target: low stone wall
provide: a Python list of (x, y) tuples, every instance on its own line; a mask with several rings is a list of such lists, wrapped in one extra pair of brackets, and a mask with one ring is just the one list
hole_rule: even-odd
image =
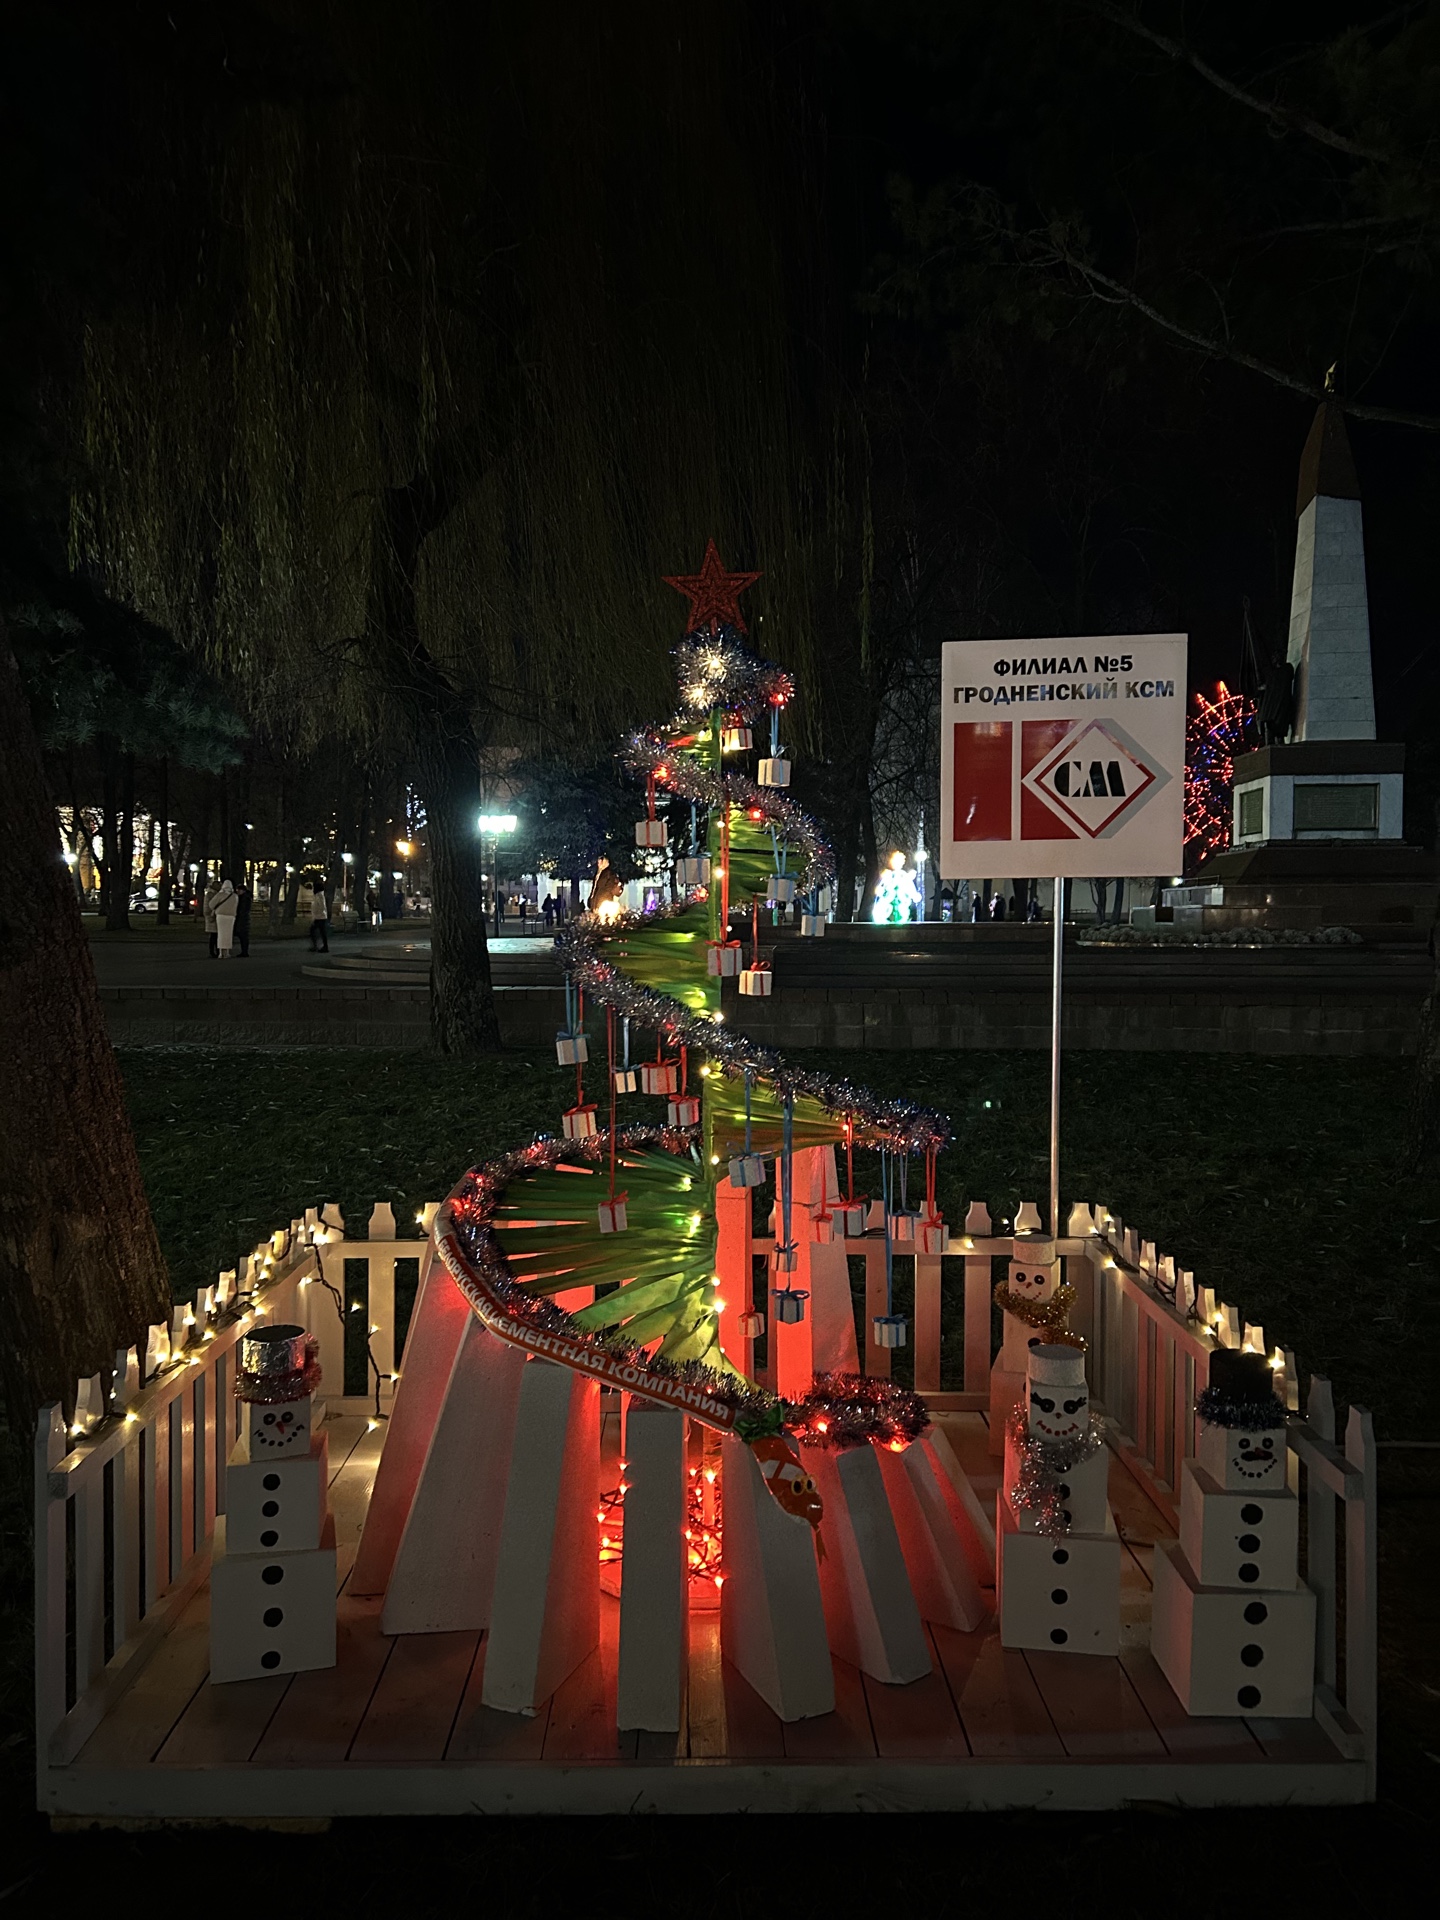
[[(1399, 1055), (1413, 1052), (1432, 969), (1423, 951), (1303, 948), (1278, 950), (1066, 950), (1063, 1043), (1070, 1049)], [(894, 985), (899, 954), (861, 958), (853, 945), (838, 943), (827, 955), (784, 948), (777, 954), (775, 991), (768, 1000), (737, 1000), (733, 1017), (758, 1040), (785, 1049), (1047, 1049), (1050, 1042), (1049, 962), (1036, 947), (962, 948), (942, 964), (932, 947), (905, 956), (905, 985)]]
[[(1293, 949), (1257, 951), (1079, 951), (1066, 954), (1064, 1045), (1070, 1049), (1399, 1055), (1413, 1052), (1431, 969), (1423, 951)], [(726, 1018), (763, 1043), (786, 1049), (950, 1050), (1040, 1048), (1049, 1046), (1049, 957), (1040, 942), (899, 952), (894, 941), (863, 948), (856, 941), (782, 942), (776, 951), (774, 995), (742, 1000), (726, 989)], [(109, 1029), (117, 1046), (184, 1045), (257, 1048), (425, 1046), (430, 1041), (426, 987), (288, 986), (269, 988), (101, 988)], [(510, 1047), (548, 1049), (565, 1014), (559, 987), (498, 987), (502, 1034)]]

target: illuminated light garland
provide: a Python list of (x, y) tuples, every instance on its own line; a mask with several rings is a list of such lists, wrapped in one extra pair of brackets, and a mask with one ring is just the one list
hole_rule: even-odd
[(1256, 704), (1245, 695), (1231, 692), (1222, 680), (1211, 699), (1197, 692), (1194, 711), (1187, 717), (1184, 811), (1184, 841), (1186, 849), (1202, 860), (1229, 847), (1232, 836), (1233, 759), (1252, 748)]
[(931, 1419), (921, 1396), (880, 1377), (841, 1372), (817, 1374), (803, 1399), (786, 1405), (786, 1425), (801, 1445), (843, 1451), (868, 1443), (903, 1452), (927, 1430)]
[(1062, 1537), (1070, 1532), (1070, 1518), (1059, 1489), (1074, 1469), (1104, 1447), (1103, 1431), (1093, 1415), (1085, 1432), (1072, 1441), (1048, 1442), (1029, 1432), (1027, 1407), (1023, 1400), (1013, 1408), (1007, 1422), (1006, 1438), (1017, 1450), (1020, 1462), (1016, 1483), (1009, 1496), (1015, 1510), (1033, 1513), (1037, 1532), (1049, 1538)]
[(722, 709), (751, 723), (771, 706), (785, 706), (795, 695), (794, 677), (777, 665), (753, 655), (742, 643), (731, 626), (723, 626), (713, 635), (703, 629), (691, 630), (673, 651), (683, 699), (691, 710)]

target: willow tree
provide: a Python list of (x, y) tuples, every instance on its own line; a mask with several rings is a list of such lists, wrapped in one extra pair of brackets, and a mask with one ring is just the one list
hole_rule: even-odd
[(192, 78), (160, 91), (143, 168), (117, 190), (137, 241), (129, 296), (88, 330), (80, 424), (89, 481), (75, 499), (74, 551), (109, 584), (241, 681), (260, 720), (299, 728), (301, 748), (340, 738), (357, 754), (379, 739), (409, 762), (425, 808), (433, 872), (432, 1034), (449, 1053), (498, 1045), (481, 908), (479, 793), (519, 753), (589, 746), (663, 695), (674, 611), (656, 576), (692, 562), (711, 533), (736, 563), (763, 567), (758, 643), (804, 675), (812, 660), (812, 598), (848, 535), (834, 501), (833, 421), (801, 356), (822, 330), (804, 235), (812, 213), (803, 104), (744, 4), (682, 13), (656, 0), (612, 10), (553, 3), (509, 10), (416, 5), (399, 28), (389, 6), (296, 3), (270, 11), (288, 37), (269, 65), (253, 56), (244, 99), (195, 99)]

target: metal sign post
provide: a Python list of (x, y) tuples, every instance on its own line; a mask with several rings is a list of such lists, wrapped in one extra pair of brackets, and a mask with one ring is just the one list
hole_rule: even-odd
[(1057, 1241), (1060, 1236), (1060, 1074), (1062, 1015), (1062, 989), (1064, 914), (1064, 879), (1058, 875), (1055, 880), (1052, 944), (1050, 1122), (1049, 1205), (1050, 1232)]
[(945, 642), (941, 652), (941, 814), (937, 862), (942, 880), (1054, 874), (1050, 1120), (1050, 1230), (1060, 1235), (1059, 1114), (1065, 880), (1170, 875), (1181, 870), (1187, 637), (1174, 634)]

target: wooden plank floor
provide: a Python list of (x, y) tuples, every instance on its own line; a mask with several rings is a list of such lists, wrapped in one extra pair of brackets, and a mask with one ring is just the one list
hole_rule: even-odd
[[(699, 1610), (692, 1617), (685, 1725), (678, 1735), (641, 1735), (616, 1730), (617, 1601), (603, 1594), (601, 1643), (534, 1716), (505, 1715), (482, 1705), (485, 1635), (473, 1632), (386, 1638), (380, 1631), (380, 1600), (351, 1598), (345, 1589), (385, 1433), (348, 1415), (329, 1424), (339, 1575), (337, 1664), (331, 1670), (213, 1687), (208, 1684), (208, 1585), (200, 1589), (151, 1663), (81, 1751), (77, 1770), (218, 1768), (301, 1769), (440, 1765), (660, 1767), (749, 1764), (978, 1763), (1158, 1763), (1263, 1766), (1269, 1761), (1334, 1762), (1338, 1756), (1314, 1722), (1190, 1720), (1147, 1651), (1151, 1557), (1165, 1527), (1122, 1466), (1112, 1465), (1112, 1491), (1124, 1552), (1122, 1654), (1115, 1660), (1002, 1648), (993, 1620), (973, 1633), (931, 1626), (932, 1672), (907, 1687), (886, 1687), (835, 1659), (836, 1710), (822, 1718), (783, 1725), (722, 1655), (719, 1613)], [(941, 1416), (983, 1505), (993, 1500), (1000, 1465), (989, 1453), (979, 1415)]]

